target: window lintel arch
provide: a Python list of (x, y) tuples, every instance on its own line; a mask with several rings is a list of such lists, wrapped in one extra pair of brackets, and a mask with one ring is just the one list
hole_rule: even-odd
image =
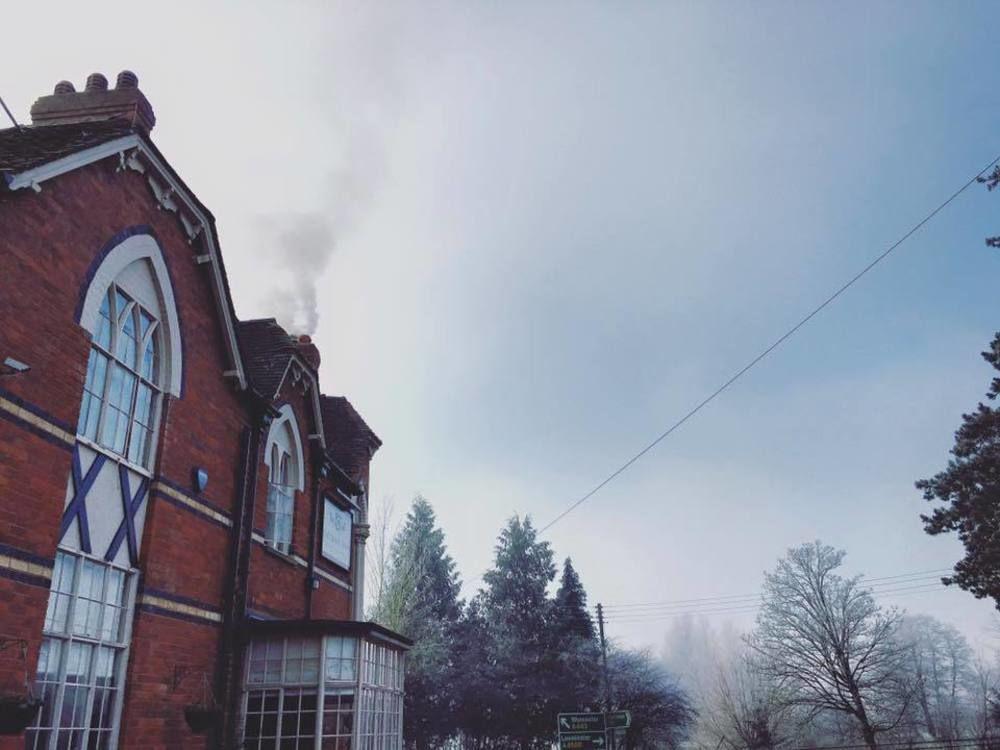
[[(305, 490), (305, 471), (304, 454), (298, 424), (292, 406), (284, 403), (278, 410), (278, 416), (273, 419), (269, 427), (265, 444), (264, 463), (268, 468), (270, 477), (275, 472), (279, 471), (280, 467), (272, 466), (274, 459), (273, 447), (277, 444), (281, 448), (286, 448), (291, 460), (290, 475), (290, 485), (300, 492)], [(282, 439), (283, 432), (289, 436), (287, 440)]]
[(161, 385), (164, 391), (179, 398), (182, 388), (182, 350), (179, 318), (169, 273), (160, 247), (155, 238), (148, 232), (126, 230), (111, 241), (96, 262), (96, 267), (91, 270), (89, 282), (80, 304), (77, 321), (92, 337), (98, 329), (100, 309), (110, 287), (130, 265), (139, 260), (147, 261), (156, 286), (161, 307), (161, 339), (163, 351)]

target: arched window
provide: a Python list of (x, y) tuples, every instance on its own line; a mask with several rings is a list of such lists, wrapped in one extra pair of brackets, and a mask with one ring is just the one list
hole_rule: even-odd
[(89, 271), (90, 281), (81, 298), (77, 312), (77, 320), (92, 338), (77, 430), (78, 440), (121, 457), (135, 466), (151, 470), (155, 451), (156, 424), (163, 394), (182, 395), (182, 351), (179, 320), (171, 281), (159, 245), (151, 234), (131, 228), (112, 240)]
[(285, 554), (291, 551), (294, 511), (295, 491), (304, 489), (303, 456), (300, 438), (293, 410), (288, 404), (279, 409), (279, 415), (271, 424), (265, 446), (265, 464), (268, 469), (268, 488), (265, 525), (265, 542)]
[(159, 373), (160, 343), (159, 322), (156, 316), (113, 283), (101, 303), (97, 328), (92, 341), (77, 432), (81, 436), (143, 468), (150, 466), (153, 425), (160, 398)]

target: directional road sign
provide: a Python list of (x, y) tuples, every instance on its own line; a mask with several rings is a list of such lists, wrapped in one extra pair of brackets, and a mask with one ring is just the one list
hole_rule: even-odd
[(601, 731), (589, 732), (559, 733), (559, 740), (560, 750), (606, 750), (606, 738), (605, 733), (602, 729)]
[(560, 750), (607, 750), (607, 739), (605, 729), (605, 715), (601, 713), (560, 713), (558, 717), (558, 726)]
[(559, 733), (572, 732), (570, 733), (589, 732), (604, 732), (606, 727), (605, 722), (605, 715), (602, 713), (593, 712), (591, 713), (560, 713), (558, 716), (558, 727)]
[(606, 712), (606, 727), (609, 729), (625, 729), (630, 727), (631, 720), (631, 716), (629, 711)]

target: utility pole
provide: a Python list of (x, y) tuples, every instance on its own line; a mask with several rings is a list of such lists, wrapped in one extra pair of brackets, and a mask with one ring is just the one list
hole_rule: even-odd
[(611, 692), (610, 681), (607, 662), (607, 652), (604, 625), (604, 616), (602, 604), (598, 603), (596, 608), (598, 618), (600, 642), (601, 647), (605, 694), (605, 711), (611, 711)]
[[(611, 711), (611, 693), (610, 680), (607, 662), (607, 651), (604, 624), (604, 616), (602, 603), (598, 603), (596, 608), (599, 628), (599, 633), (601, 649), (605, 694), (605, 724), (607, 719), (607, 713)], [(614, 741), (614, 732), (605, 729), (605, 739), (607, 750), (615, 750)]]

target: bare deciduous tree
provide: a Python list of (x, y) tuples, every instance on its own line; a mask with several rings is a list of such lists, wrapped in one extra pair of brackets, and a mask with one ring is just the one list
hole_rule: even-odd
[(844, 553), (817, 542), (791, 549), (772, 573), (766, 574), (756, 632), (749, 642), (760, 657), (763, 671), (772, 679), (788, 705), (800, 706), (812, 713), (833, 712), (852, 718), (868, 748), (875, 750), (877, 734), (893, 729), (907, 711), (911, 689), (903, 679), (906, 650), (894, 637), (900, 618), (896, 611), (879, 608), (870, 592), (859, 585), (859, 578), (844, 578), (833, 572), (842, 564)]
[(939, 740), (953, 740), (963, 735), (972, 711), (971, 694), (973, 685), (972, 652), (964, 636), (955, 628), (926, 615), (913, 615), (903, 618), (898, 640), (908, 649), (908, 666), (915, 693), (915, 707), (925, 730), (932, 737)]
[(719, 664), (714, 684), (700, 713), (705, 732), (716, 740), (715, 745), (722, 744), (738, 750), (771, 750), (784, 744), (791, 739), (791, 720), (792, 708), (782, 695), (777, 686), (762, 669), (756, 654), (751, 651), (744, 650), (730, 658), (727, 664)]
[(375, 508), (370, 510), (371, 540), (366, 551), (366, 561), (368, 569), (366, 599), (368, 603), (366, 617), (389, 628), (400, 629), (410, 596), (413, 589), (412, 570), (397, 570), (393, 560), (392, 546), (399, 530), (393, 499), (387, 497)]

